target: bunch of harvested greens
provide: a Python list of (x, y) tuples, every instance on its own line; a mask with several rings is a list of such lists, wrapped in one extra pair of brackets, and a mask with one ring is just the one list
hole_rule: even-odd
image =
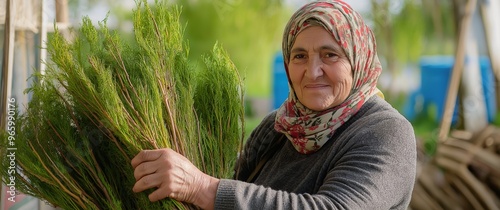
[[(88, 18), (84, 18), (80, 32), (73, 42), (69, 43), (57, 31), (48, 44), (48, 51), (52, 60), (45, 75), (37, 75), (41, 81), (28, 90), (34, 95), (24, 114), (16, 117), (16, 159), (19, 173), (15, 175), (17, 187), (21, 192), (35, 196), (64, 209), (184, 209), (190, 206), (170, 199), (152, 203), (147, 199), (148, 192), (135, 194), (131, 190), (135, 181), (130, 161), (141, 149), (171, 148), (184, 155), (207, 174), (220, 178), (229, 176), (241, 142), (243, 121), (242, 82), (227, 54), (216, 44), (211, 54), (204, 57), (205, 68), (198, 70), (189, 65), (187, 48), (182, 35), (182, 28), (179, 22), (180, 10), (158, 1), (151, 7), (146, 0), (138, 1), (134, 16), (135, 43), (124, 43), (117, 34), (108, 30), (104, 20), (98, 30)], [(6, 158), (7, 143), (4, 137), (1, 142), (0, 154)], [(10, 163), (5, 159), (0, 164), (6, 166)], [(8, 176), (7, 171), (2, 171), (4, 178)]]

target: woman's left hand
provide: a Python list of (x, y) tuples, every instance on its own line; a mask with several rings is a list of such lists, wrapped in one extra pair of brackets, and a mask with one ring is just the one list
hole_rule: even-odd
[(156, 150), (143, 150), (130, 161), (134, 170), (134, 175), (136, 182), (133, 188), (133, 192), (141, 192), (147, 189), (153, 188), (157, 188), (154, 192), (149, 195), (149, 199), (153, 202), (163, 199), (167, 197), (177, 200), (194, 204), (204, 209), (213, 209), (218, 184), (219, 180), (204, 173), (195, 166), (185, 157), (171, 149), (160, 149)]

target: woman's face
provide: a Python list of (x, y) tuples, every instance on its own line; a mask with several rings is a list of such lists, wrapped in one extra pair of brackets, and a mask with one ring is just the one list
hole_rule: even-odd
[(305, 29), (297, 35), (296, 39), (291, 49), (290, 58), (288, 65), (289, 76), (291, 80), (293, 88), (299, 101), (308, 108), (315, 111), (321, 111), (341, 104), (349, 95), (353, 82), (352, 69), (349, 61), (344, 52), (334, 39), (333, 36), (320, 26), (312, 26)]

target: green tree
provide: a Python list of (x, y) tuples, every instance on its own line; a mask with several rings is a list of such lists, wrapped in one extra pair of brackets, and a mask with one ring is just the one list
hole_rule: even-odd
[[(372, 8), (371, 14), (374, 24), (374, 31), (377, 38), (378, 53), (384, 62), (384, 68), (388, 71), (392, 78), (396, 78), (400, 73), (402, 68), (408, 63), (416, 63), (422, 54), (449, 54), (453, 53), (453, 41), (454, 31), (452, 21), (453, 16), (450, 3), (446, 1), (422, 0), (371, 0)], [(389, 89), (384, 91), (389, 92), (388, 96), (390, 101), (395, 89), (391, 83)], [(398, 4), (401, 7), (393, 7)]]

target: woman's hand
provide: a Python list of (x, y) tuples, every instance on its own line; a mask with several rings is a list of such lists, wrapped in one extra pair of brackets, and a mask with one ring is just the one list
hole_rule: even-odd
[(154, 192), (149, 195), (149, 199), (153, 202), (163, 199), (167, 197), (172, 198), (176, 200), (194, 204), (204, 209), (213, 209), (219, 180), (202, 172), (186, 158), (180, 154), (170, 149), (160, 149), (156, 150), (144, 150), (134, 157), (131, 162), (134, 172), (136, 182), (133, 188), (133, 192), (141, 192), (147, 189), (153, 188), (157, 188)]

